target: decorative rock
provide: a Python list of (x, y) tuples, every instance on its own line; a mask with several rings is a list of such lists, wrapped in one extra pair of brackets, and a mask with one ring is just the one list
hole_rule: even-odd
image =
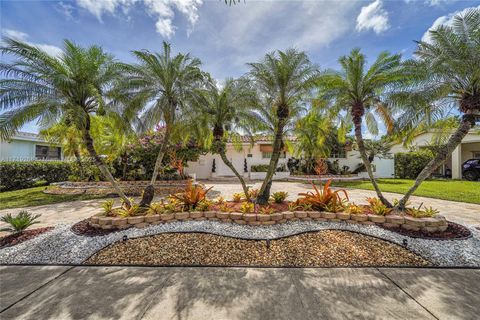
[(161, 215), (161, 220), (164, 221), (168, 221), (174, 219), (175, 215), (174, 213), (165, 213)]
[(420, 229), (420, 227), (410, 224), (409, 224), (406, 223), (401, 225), (403, 229), (414, 231), (419, 231)]
[(351, 219), (356, 221), (361, 222), (368, 221), (368, 216), (364, 214), (353, 214), (352, 216), (351, 214)]
[(230, 215), (230, 213), (228, 212), (222, 212), (220, 211), (216, 213), (216, 217), (220, 219), (229, 219)]
[(100, 217), (95, 215), (90, 218), (90, 222), (93, 224), (98, 224), (99, 218)]
[(259, 221), (248, 221), (247, 223), (248, 225), (257, 226), (261, 224), (261, 222)]
[(300, 220), (305, 221), (312, 221), (313, 219), (309, 217), (304, 218), (300, 219)]
[(199, 217), (201, 218), (196, 218), (192, 220), (199, 221), (203, 221), (208, 220), (204, 217)]
[(245, 225), (247, 222), (244, 220), (233, 220), (233, 222), (238, 224), (241, 225)]
[(149, 215), (145, 216), (145, 222), (150, 223), (152, 223), (160, 220), (161, 219), (160, 215)]
[(278, 221), (279, 224), (284, 223), (288, 222), (287, 221), (287, 219), (282, 219)]
[(397, 224), (399, 225), (404, 224), (404, 220), (405, 221), (403, 216), (395, 215), (389, 215), (385, 216), (387, 224), (388, 223), (393, 224)]
[(183, 220), (187, 220), (189, 217), (189, 212), (176, 212), (175, 215), (175, 219), (180, 220), (180, 221)]
[(334, 219), (336, 219), (336, 213), (330, 212), (321, 212), (322, 217), (329, 220)]
[(320, 222), (324, 222), (329, 221), (327, 219), (323, 218), (316, 218), (313, 220)]
[(231, 212), (230, 214), (230, 218), (233, 220), (242, 220), (243, 216), (243, 213), (239, 212)]
[(425, 226), (427, 227), (422, 227), (421, 230), (431, 233), (437, 232), (438, 231), (438, 227), (432, 226)]
[(438, 231), (443, 232), (447, 230), (448, 226), (449, 225), (443, 225), (445, 226), (440, 226), (438, 227)]
[(166, 222), (161, 220), (159, 221), (155, 221), (150, 224), (152, 225), (158, 225)]
[(252, 213), (246, 213), (243, 215), (243, 219), (248, 222), (252, 221), (256, 221), (257, 217), (257, 215)]
[(220, 219), (221, 222), (226, 223), (231, 223), (233, 220), (229, 218), (227, 219)]
[(270, 215), (266, 214), (258, 214), (257, 216), (257, 220), (263, 222), (270, 221), (271, 219), (270, 220)]
[(289, 220), (294, 218), (295, 216), (294, 212), (284, 212), (283, 215), (284, 219)]
[(401, 226), (400, 224), (386, 222), (382, 224), (384, 225), (382, 226), (389, 228), (397, 228)]
[(101, 229), (108, 230), (114, 229), (114, 226), (110, 224), (106, 225), (100, 225)]
[(274, 225), (275, 223), (275, 221), (262, 221), (261, 224), (264, 225)]
[(346, 220), (335, 219), (337, 218), (333, 219), (330, 219), (331, 222), (341, 222)]
[(373, 215), (368, 215), (368, 217), (369, 221), (380, 224), (385, 223), (386, 219), (386, 217), (385, 216), (377, 215), (371, 214)]
[(90, 223), (91, 226), (95, 228), (99, 228), (102, 227), (98, 224), (94, 224)]
[(189, 215), (191, 217), (189, 218), (196, 219), (204, 217), (204, 213), (201, 211), (193, 211), (192, 213), (191, 211)]
[(207, 218), (215, 218), (216, 216), (216, 212), (214, 211), (205, 211), (204, 213), (204, 217)]
[(279, 212), (278, 212), (271, 214), (270, 219), (271, 217), (271, 220), (275, 221), (279, 221), (283, 219), (283, 213)]
[(336, 214), (336, 218), (342, 220), (346, 220), (350, 219), (350, 213), (344, 212), (337, 212)]
[(117, 218), (113, 218), (112, 221), (112, 225), (119, 227), (117, 226), (123, 226), (127, 225), (128, 220), (127, 218), (123, 218), (119, 217)]
[(220, 221), (220, 219), (215, 217), (211, 217), (213, 218), (208, 218), (208, 220), (213, 221)]
[(148, 224), (144, 222), (142, 223), (140, 223), (134, 224), (135, 229), (136, 228), (145, 228)]
[(128, 217), (128, 224), (136, 224), (144, 222), (144, 218), (146, 217), (143, 216), (136, 216), (132, 217)]
[(425, 226), (425, 222), (423, 218), (416, 218), (408, 216), (405, 216), (405, 224), (406, 224), (418, 227), (423, 227)]
[(346, 220), (345, 222), (348, 224), (358, 224), (361, 223), (355, 220)]
[(321, 218), (321, 212), (317, 211), (309, 211), (308, 213), (308, 217), (313, 218), (311, 219), (316, 219)]
[(375, 225), (375, 223), (371, 221), (362, 221), (364, 222), (360, 222), (361, 224), (366, 225)]
[(100, 217), (98, 220), (98, 224), (102, 226), (105, 225), (111, 225), (112, 223), (112, 217)]
[(304, 211), (296, 211), (294, 212), (295, 216), (295, 217), (300, 218), (304, 218), (308, 217), (308, 212)]

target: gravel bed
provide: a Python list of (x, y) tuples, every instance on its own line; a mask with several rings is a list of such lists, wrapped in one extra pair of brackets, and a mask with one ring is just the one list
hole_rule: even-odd
[(81, 264), (96, 252), (117, 241), (122, 240), (125, 234), (128, 238), (135, 238), (171, 232), (202, 232), (244, 239), (276, 239), (306, 232), (333, 229), (351, 231), (384, 239), (402, 245), (405, 238), (408, 242), (406, 247), (437, 266), (461, 266), (480, 267), (480, 231), (474, 228), (470, 228), (473, 236), (465, 240), (441, 241), (411, 238), (374, 226), (370, 226), (331, 222), (299, 221), (263, 227), (255, 226), (248, 226), (211, 221), (186, 221), (151, 226), (141, 229), (134, 228), (96, 237), (85, 237), (74, 234), (70, 229), (72, 225), (59, 225), (53, 230), (42, 234), (35, 238), (12, 247), (5, 248), (0, 250), (0, 264)]

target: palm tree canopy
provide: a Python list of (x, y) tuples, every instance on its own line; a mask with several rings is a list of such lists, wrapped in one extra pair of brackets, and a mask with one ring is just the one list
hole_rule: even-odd
[(9, 38), (4, 38), (4, 44), (0, 49), (3, 54), (13, 56), (13, 62), (0, 64), (0, 72), (4, 77), (0, 82), (0, 109), (5, 110), (10, 109), (0, 115), (0, 137), (5, 139), (11, 136), (25, 123), (36, 119), (42, 127), (47, 127), (68, 115), (74, 125), (79, 129), (83, 128), (87, 113), (105, 113), (105, 93), (119, 77), (120, 73), (117, 63), (111, 55), (107, 54), (98, 46), (83, 48), (68, 40), (64, 41), (63, 52), (58, 56), (51, 56), (41, 49), (23, 42)]

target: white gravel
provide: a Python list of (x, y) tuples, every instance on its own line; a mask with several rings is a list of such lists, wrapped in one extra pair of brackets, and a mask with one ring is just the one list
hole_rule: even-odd
[(473, 237), (465, 240), (442, 240), (442, 241), (418, 239), (405, 236), (374, 226), (355, 225), (343, 223), (306, 221), (290, 222), (283, 224), (261, 227), (248, 226), (210, 221), (185, 221), (151, 226), (141, 229), (132, 228), (102, 236), (88, 237), (76, 235), (70, 229), (72, 225), (60, 225), (48, 232), (42, 234), (35, 238), (11, 247), (0, 249), (0, 264), (80, 264), (96, 252), (113, 243), (122, 240), (124, 235), (134, 238), (170, 232), (204, 232), (218, 235), (249, 239), (274, 239), (311, 231), (331, 229), (352, 231), (384, 239), (402, 245), (405, 238), (408, 242), (407, 248), (422, 256), (436, 266), (461, 267), (480, 267), (480, 231), (470, 226)]

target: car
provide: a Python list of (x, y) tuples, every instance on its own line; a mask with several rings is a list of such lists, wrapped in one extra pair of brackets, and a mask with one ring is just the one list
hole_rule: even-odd
[(480, 159), (469, 159), (462, 164), (462, 175), (464, 179), (471, 181), (475, 181), (480, 179)]

